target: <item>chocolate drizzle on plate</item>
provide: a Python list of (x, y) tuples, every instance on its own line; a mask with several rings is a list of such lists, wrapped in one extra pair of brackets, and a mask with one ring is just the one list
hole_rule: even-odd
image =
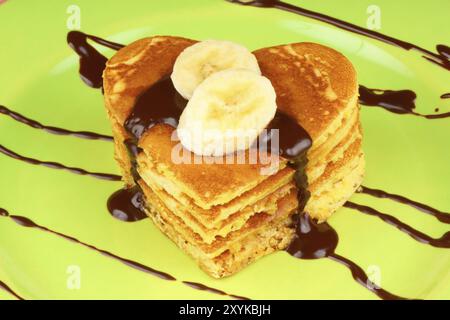
[[(16, 215), (11, 215), (6, 209), (0, 208), (0, 217), (9, 218), (19, 226), (27, 228), (33, 228), (44, 232), (49, 233), (92, 250), (105, 256), (121, 263), (134, 269), (159, 278), (163, 280), (172, 281), (178, 281), (174, 276), (138, 262), (125, 258), (113, 253), (82, 241), (74, 237), (43, 226), (24, 216)], [(235, 299), (248, 299), (237, 295), (229, 294), (220, 290), (209, 287), (200, 283), (185, 281), (181, 282), (197, 290), (208, 291), (212, 293), (228, 296)], [(20, 298), (20, 296), (14, 294), (12, 290), (10, 291), (5, 288), (1, 287), (1, 281), (0, 283), (0, 287), (15, 295), (16, 297)]]
[(177, 280), (172, 276), (163, 272), (142, 264), (120, 256), (77, 239), (75, 237), (59, 232), (38, 224), (32, 220), (26, 217), (18, 215), (11, 215), (4, 209), (0, 209), (1, 211), (6, 212), (5, 217), (8, 217), (17, 224), (23, 227), (30, 228), (34, 228), (55, 235), (64, 239), (75, 243), (95, 251), (107, 257), (120, 262), (126, 265), (143, 272), (147, 273), (165, 280), (169, 280), (172, 281)]
[(380, 107), (395, 114), (408, 114), (430, 119), (437, 119), (450, 117), (450, 112), (439, 114), (420, 114), (414, 111), (416, 106), (415, 105), (416, 93), (411, 90), (391, 90), (373, 89), (360, 85), (359, 88), (359, 102), (366, 106), (373, 106)]
[(354, 280), (367, 289), (375, 294), (380, 298), (384, 300), (406, 300), (406, 298), (393, 294), (382, 288), (377, 285), (370, 280), (367, 275), (361, 267), (349, 259), (342, 256), (336, 253), (331, 253), (328, 258), (341, 264), (348, 268), (350, 271)]
[(397, 194), (389, 193), (385, 191), (379, 189), (375, 189), (364, 186), (360, 186), (359, 190), (356, 192), (367, 194), (374, 197), (381, 198), (389, 199), (396, 202), (412, 207), (422, 212), (433, 216), (439, 221), (443, 223), (450, 224), (450, 213), (441, 211), (431, 207), (425, 204), (418, 202)]
[(320, 223), (316, 222), (307, 214), (296, 215), (296, 233), (293, 240), (286, 250), (291, 256), (302, 259), (312, 259), (329, 258), (347, 267), (356, 281), (363, 286), (374, 293), (379, 297), (386, 300), (399, 299), (404, 299), (381, 288), (369, 280), (367, 275), (362, 268), (352, 261), (336, 253), (335, 252), (339, 239), (338, 235), (334, 228), (326, 222)]
[(78, 175), (84, 175), (103, 180), (116, 181), (121, 181), (121, 176), (113, 174), (105, 173), (93, 172), (80, 168), (67, 166), (56, 162), (44, 161), (24, 156), (21, 155), (9, 149), (2, 145), (0, 145), (0, 153), (1, 153), (11, 158), (34, 165), (43, 166), (49, 168), (60, 170), (64, 170)]
[(439, 119), (446, 118), (450, 117), (450, 112), (445, 112), (447, 113), (435, 114), (427, 114), (425, 115), (413, 113), (415, 115), (428, 119)]
[(72, 49), (77, 53), (80, 58), (79, 61), (80, 66), (79, 69), (79, 73), (82, 80), (89, 86), (95, 88), (102, 88), (103, 82), (102, 73), (106, 66), (107, 58), (104, 56), (90, 44), (87, 42), (90, 40), (106, 47), (116, 50), (122, 49), (123, 45), (77, 31), (70, 31), (67, 36), (67, 42)]
[(266, 8), (274, 8), (283, 10), (317, 20), (334, 26), (344, 30), (377, 40), (408, 51), (414, 50), (420, 53), (427, 60), (447, 70), (450, 70), (450, 49), (447, 45), (439, 44), (436, 47), (436, 52), (433, 52), (412, 43), (406, 42), (378, 32), (364, 28), (348, 22), (317, 12), (311, 11), (295, 5), (276, 0), (256, 0), (252, 1), (238, 0), (226, 0), (229, 2), (245, 5)]
[(12, 295), (19, 300), (24, 300), (24, 298), (19, 295), (13, 290), (5, 283), (2, 281), (0, 281), (0, 289), (1, 289), (7, 292)]
[(426, 244), (436, 247), (441, 248), (450, 248), (450, 231), (446, 232), (442, 237), (438, 238), (433, 238), (415, 229), (391, 215), (383, 213), (375, 209), (368, 206), (359, 204), (349, 201), (344, 204), (345, 207), (357, 210), (362, 213), (378, 217), (379, 218), (390, 225), (405, 233), (417, 241)]
[(112, 194), (109, 198), (107, 202), (107, 206), (108, 210), (112, 216), (122, 221), (130, 222), (143, 220), (143, 219), (147, 218), (144, 208), (144, 198), (141, 188), (137, 185), (133, 186), (135, 187), (121, 189)]
[(200, 283), (187, 281), (183, 281), (182, 283), (188, 286), (197, 290), (204, 291), (220, 295), (228, 296), (235, 299), (242, 300), (250, 300), (250, 299), (245, 297), (229, 294), (224, 291), (210, 287)]
[(373, 89), (360, 85), (359, 88), (359, 102), (364, 105), (371, 106), (376, 106), (381, 107), (388, 111), (399, 114), (414, 114), (416, 94), (413, 90), (391, 90)]
[(9, 109), (5, 106), (0, 105), (0, 114), (3, 114), (21, 123), (33, 128), (43, 130), (47, 132), (52, 134), (59, 135), (73, 136), (79, 138), (91, 140), (96, 140), (113, 141), (113, 137), (88, 131), (74, 131), (62, 128), (51, 126), (44, 125), (37, 121), (29, 118), (17, 112), (13, 111)]

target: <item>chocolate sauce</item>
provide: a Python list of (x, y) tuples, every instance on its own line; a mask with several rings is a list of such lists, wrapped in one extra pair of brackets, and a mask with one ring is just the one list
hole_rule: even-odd
[(103, 80), (102, 75), (108, 59), (104, 56), (86, 41), (89, 39), (103, 46), (116, 50), (122, 49), (123, 45), (108, 41), (104, 39), (77, 31), (70, 31), (67, 36), (67, 42), (72, 49), (77, 53), (80, 58), (79, 61), (80, 65), (79, 72), (81, 79), (89, 86), (95, 88), (101, 88), (103, 84)]
[(0, 153), (1, 153), (14, 159), (22, 161), (33, 165), (37, 165), (59, 170), (65, 170), (71, 173), (88, 176), (99, 179), (113, 181), (121, 181), (121, 176), (113, 174), (93, 172), (88, 171), (84, 169), (73, 167), (66, 166), (57, 162), (43, 161), (28, 157), (23, 156), (7, 148), (0, 144)]
[(137, 157), (139, 153), (143, 151), (142, 149), (138, 147), (138, 139), (135, 138), (125, 139), (124, 143), (126, 147), (131, 166), (131, 174), (133, 178), (133, 179), (136, 183), (140, 180), (140, 176), (137, 170)]
[(376, 106), (381, 107), (388, 111), (399, 114), (414, 113), (416, 95), (414, 91), (408, 90), (399, 90), (397, 91), (391, 90), (371, 89), (361, 85), (359, 87), (359, 103), (369, 106)]
[(441, 238), (433, 238), (421, 232), (402, 222), (395, 217), (381, 212), (375, 209), (368, 206), (362, 205), (347, 201), (344, 205), (345, 207), (357, 210), (362, 213), (378, 217), (378, 218), (400, 230), (419, 242), (440, 248), (450, 248), (450, 231), (445, 233)]
[(450, 70), (450, 47), (440, 44), (436, 46), (436, 52), (432, 52), (415, 44), (400, 40), (387, 35), (352, 24), (324, 14), (305, 9), (295, 5), (276, 0), (256, 0), (252, 1), (236, 0), (227, 0), (227, 1), (243, 5), (248, 5), (257, 7), (274, 8), (283, 10), (297, 14), (323, 22), (353, 33), (357, 34), (377, 40), (408, 51), (415, 50), (422, 54), (425, 59), (445, 69)]
[[(132, 268), (159, 278), (163, 280), (172, 281), (179, 281), (171, 275), (140, 263), (120, 256), (82, 241), (72, 236), (64, 234), (41, 225), (26, 217), (17, 215), (10, 215), (6, 209), (0, 207), (0, 217), (5, 217), (10, 219), (20, 226), (27, 228), (33, 228), (44, 232), (49, 233), (97, 252), (107, 257), (122, 263)], [(182, 283), (189, 286), (194, 289), (205, 291), (221, 295), (225, 295), (237, 299), (248, 299), (237, 295), (230, 294), (220, 290), (209, 287), (200, 283), (188, 281), (182, 281)]]
[(406, 298), (393, 294), (379, 287), (370, 280), (367, 275), (361, 267), (349, 259), (335, 253), (333, 253), (328, 256), (328, 258), (341, 264), (348, 268), (351, 272), (353, 279), (361, 285), (375, 294), (380, 298), (384, 300), (406, 300)]
[(24, 298), (19, 295), (13, 290), (5, 283), (1, 281), (0, 282), (0, 289), (4, 290), (5, 291), (12, 295), (19, 300), (24, 300)]
[(288, 253), (297, 258), (306, 259), (317, 259), (327, 257), (334, 252), (337, 246), (339, 238), (337, 232), (327, 223), (317, 223), (307, 214), (305, 213), (294, 216), (296, 229), (296, 235), (286, 250)]
[(412, 200), (405, 197), (397, 194), (389, 193), (385, 191), (377, 189), (373, 189), (365, 186), (361, 186), (357, 192), (367, 194), (379, 198), (383, 198), (398, 202), (412, 207), (420, 211), (433, 216), (438, 220), (443, 223), (450, 224), (450, 213), (441, 211), (431, 207), (425, 204)]
[(52, 134), (59, 135), (73, 136), (79, 138), (92, 140), (96, 140), (113, 141), (113, 137), (88, 131), (74, 131), (62, 128), (51, 126), (44, 125), (37, 121), (33, 120), (7, 108), (7, 107), (0, 105), (0, 114), (3, 114), (21, 123), (36, 129), (40, 129)]
[[(165, 280), (169, 280), (172, 281), (176, 280), (174, 277), (168, 274), (144, 265), (140, 263), (127, 259), (105, 250), (96, 247), (90, 244), (84, 242), (73, 237), (40, 225), (36, 223), (30, 219), (26, 217), (17, 215), (12, 215), (8, 214), (7, 217), (8, 217), (17, 224), (23, 227), (30, 228), (34, 228), (45, 232), (50, 233), (95, 251), (105, 256), (113, 259), (131, 267), (140, 271), (147, 273)], [(7, 212), (4, 208), (2, 211)]]
[(415, 105), (416, 93), (411, 90), (391, 90), (373, 89), (360, 85), (359, 88), (359, 102), (366, 106), (373, 106), (380, 107), (388, 111), (399, 114), (409, 114), (429, 119), (437, 119), (450, 117), (450, 112), (439, 114), (420, 114), (414, 111), (416, 106)]
[(302, 212), (310, 196), (310, 192), (308, 190), (308, 180), (305, 170), (308, 162), (307, 153), (312, 144), (312, 139), (305, 129), (298, 124), (294, 119), (283, 113), (277, 112), (273, 120), (269, 123), (268, 128), (269, 137), (263, 137), (262, 139), (267, 141), (270, 145), (270, 133), (272, 129), (279, 129), (279, 150), (270, 150), (277, 153), (283, 157), (289, 160), (289, 165), (295, 169), (294, 179), (296, 183), (297, 191), (298, 209), (298, 213)]
[(234, 294), (229, 294), (224, 291), (210, 287), (200, 283), (193, 282), (187, 281), (183, 281), (182, 283), (188, 286), (197, 290), (204, 291), (220, 295), (228, 296), (235, 299), (242, 300), (250, 300), (250, 299), (245, 297), (233, 295)]
[(429, 119), (439, 119), (446, 118), (450, 117), (450, 112), (446, 112), (446, 113), (437, 114), (421, 115), (419, 116)]
[(400, 299), (404, 299), (385, 290), (379, 287), (369, 280), (367, 275), (362, 268), (352, 261), (336, 253), (335, 252), (339, 239), (337, 232), (327, 222), (319, 223), (310, 218), (308, 214), (301, 214), (296, 216), (296, 233), (294, 238), (286, 250), (291, 256), (302, 259), (314, 259), (327, 258), (340, 263), (347, 267), (350, 271), (354, 279), (361, 285), (374, 293), (379, 297), (386, 300)]
[(259, 136), (259, 139), (262, 139), (263, 145), (269, 145), (269, 149), (273, 149), (270, 147), (271, 135), (271, 129), (279, 130), (279, 150), (272, 150), (281, 156), (294, 162), (299, 162), (305, 154), (312, 144), (312, 139), (303, 127), (302, 127), (293, 119), (284, 113), (283, 113), (278, 110), (274, 118), (267, 127), (267, 134)]
[[(366, 29), (350, 23), (316, 12), (277, 0), (256, 0), (252, 1), (234, 0), (227, 0), (228, 2), (264, 8), (275, 8), (291, 12), (324, 22), (354, 33), (378, 40), (403, 49), (408, 51), (415, 50), (421, 53), (425, 59), (450, 71), (450, 47), (441, 44), (436, 46), (437, 53), (425, 49), (414, 44), (403, 41), (380, 33), (372, 30)], [(398, 91), (388, 90), (370, 89), (360, 85), (360, 102), (365, 105), (381, 107), (388, 111), (400, 114), (411, 114), (428, 119), (440, 119), (450, 117), (450, 113), (423, 115), (414, 112), (415, 106), (414, 102), (416, 97), (415, 93), (410, 90), (402, 90)]]
[(133, 186), (135, 187), (122, 189), (117, 191), (110, 196), (107, 202), (107, 206), (108, 210), (112, 216), (120, 220), (129, 222), (134, 221), (139, 221), (147, 218), (144, 209), (144, 196), (141, 189), (138, 185)]
[(124, 125), (126, 129), (137, 141), (148, 129), (152, 128), (155, 124), (162, 123), (170, 125), (175, 128), (177, 127), (179, 118), (188, 101), (181, 97), (174, 87), (170, 77), (167, 76), (162, 79), (147, 89), (144, 93), (139, 96), (133, 109), (126, 121)]
[(179, 118), (187, 103), (187, 101), (175, 89), (169, 76), (166, 76), (149, 88), (137, 98), (135, 105), (131, 113), (128, 117), (124, 124), (125, 128), (132, 137), (124, 141), (125, 146), (126, 145), (131, 164), (131, 173), (135, 181), (141, 180), (137, 170), (137, 164), (136, 160), (137, 156), (143, 150), (138, 147), (138, 142), (141, 136), (149, 129), (158, 123), (162, 123), (170, 125), (175, 128), (177, 127)]

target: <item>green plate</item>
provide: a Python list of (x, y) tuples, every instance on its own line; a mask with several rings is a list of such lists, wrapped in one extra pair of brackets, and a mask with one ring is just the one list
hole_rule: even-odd
[[(133, 224), (114, 220), (106, 210), (106, 200), (121, 184), (31, 165), (0, 155), (0, 207), (32, 219), (40, 224), (115, 253), (172, 274), (178, 279), (200, 282), (225, 291), (255, 299), (376, 299), (375, 295), (355, 282), (346, 268), (328, 259), (314, 260), (296, 260), (283, 251), (265, 257), (234, 276), (220, 280), (211, 279), (197, 267), (195, 263), (154, 227), (148, 219)], [(441, 112), (450, 112), (450, 100), (439, 99), (440, 95), (450, 91), (450, 72), (428, 62), (417, 53), (407, 51), (333, 27), (324, 23), (279, 10), (239, 6), (221, 0), (137, 1), (99, 1), (77, 0), (81, 18), (81, 30), (122, 43), (157, 34), (179, 35), (197, 39), (227, 39), (241, 43), (252, 49), (291, 42), (311, 41), (325, 44), (342, 52), (354, 63), (361, 83), (370, 87), (394, 89), (411, 89), (418, 93), (417, 111), (429, 114), (438, 106)], [(78, 77), (78, 57), (66, 46), (67, 22), (73, 1), (10, 1), (0, 4), (0, 29), (2, 48), (0, 55), (0, 103), (46, 124), (78, 130), (90, 130), (110, 134), (100, 91), (87, 88)], [(179, 282), (165, 281), (138, 271), (77, 244), (38, 230), (22, 227), (8, 219), (0, 217), (0, 279), (25, 299), (214, 299), (222, 297), (208, 292), (194, 290)], [(365, 185), (404, 195), (442, 210), (450, 210), (450, 169), (449, 119), (429, 120), (409, 115), (397, 115), (378, 108), (361, 108), (367, 166)], [(428, 299), (450, 299), (450, 251), (421, 244), (377, 218), (343, 208), (329, 220), (341, 236), (337, 252), (353, 260), (381, 280), (382, 287), (401, 296)], [(0, 116), (0, 144), (24, 155), (96, 171), (118, 173), (111, 143), (51, 135), (20, 124), (4, 116)], [(449, 43), (449, 2), (432, 0), (418, 4), (402, 1), (378, 0), (381, 11), (381, 32), (415, 43), (430, 50), (438, 43)], [(427, 234), (439, 238), (450, 227), (412, 208), (389, 201), (358, 194), (351, 199), (391, 214)], [(359, 0), (337, 2), (305, 0), (292, 2), (306, 8), (328, 14), (365, 27), (369, 15), (366, 10), (373, 1)], [(0, 290), (0, 299), (14, 299), (8, 292)], [(103, 50), (108, 57), (114, 52)]]

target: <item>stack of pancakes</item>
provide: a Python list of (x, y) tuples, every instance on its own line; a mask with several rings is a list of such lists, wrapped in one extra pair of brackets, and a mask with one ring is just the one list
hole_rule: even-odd
[[(115, 142), (116, 158), (123, 172), (123, 178), (127, 186), (140, 185), (145, 196), (147, 213), (158, 227), (181, 248), (194, 258), (207, 273), (214, 277), (222, 277), (235, 273), (256, 259), (274, 251), (284, 249), (290, 242), (294, 234), (291, 216), (295, 213), (298, 205), (294, 180), (295, 170), (283, 159), (271, 175), (260, 174), (264, 164), (258, 162), (254, 164), (206, 163), (202, 160), (189, 163), (175, 163), (172, 159), (172, 152), (178, 143), (171, 138), (174, 128), (164, 124), (158, 124), (149, 129), (139, 140), (138, 145), (142, 150), (136, 158), (136, 169), (140, 178), (132, 175), (132, 162), (124, 142), (131, 137), (124, 127), (124, 123), (132, 111), (137, 98), (151, 86), (171, 73), (173, 65), (179, 53), (196, 41), (177, 37), (159, 36), (139, 40), (125, 47), (109, 60), (103, 76), (106, 108), (112, 124)], [(263, 74), (271, 80), (277, 94), (277, 107), (297, 121), (311, 136), (313, 143), (307, 155), (309, 161), (306, 170), (311, 196), (304, 210), (317, 220), (324, 221), (346, 201), (361, 183), (364, 171), (364, 158), (361, 148), (361, 132), (357, 99), (357, 84), (355, 71), (347, 59), (332, 49), (313, 43), (298, 43), (289, 45), (261, 49), (254, 52)], [(194, 160), (200, 157), (190, 154)], [(165, 107), (155, 105), (148, 108)]]

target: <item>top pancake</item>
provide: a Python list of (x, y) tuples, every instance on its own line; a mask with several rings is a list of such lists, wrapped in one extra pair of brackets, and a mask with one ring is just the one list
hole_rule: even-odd
[(259, 49), (254, 51), (263, 75), (270, 79), (277, 95), (277, 107), (282, 111), (295, 119), (311, 136), (313, 143), (317, 145), (324, 142), (327, 134), (333, 132), (332, 128), (339, 126), (346, 109), (357, 107), (358, 87), (356, 72), (349, 60), (339, 52), (319, 44), (304, 42)]
[[(313, 148), (324, 142), (328, 136), (338, 129), (344, 119), (345, 111), (357, 107), (357, 87), (356, 74), (350, 62), (342, 55), (334, 50), (321, 45), (310, 43), (298, 43), (261, 49), (255, 51), (262, 73), (271, 80), (277, 94), (277, 107), (297, 120), (300, 125), (304, 127), (313, 139)], [(131, 112), (139, 95), (163, 77), (171, 73), (174, 62), (181, 51), (197, 41), (176, 37), (156, 36), (139, 40), (118, 51), (108, 62), (104, 74), (104, 87), (105, 103), (110, 117), (114, 124), (122, 126)], [(190, 164), (174, 164), (168, 154), (163, 158), (155, 145), (160, 145), (158, 141), (166, 143), (170, 138), (173, 128), (151, 129), (142, 137), (139, 144), (150, 158), (157, 159), (159, 165), (170, 170), (170, 175), (176, 178), (175, 182), (189, 186), (193, 200), (202, 208), (208, 209), (215, 205), (224, 204), (252, 188), (266, 178), (259, 175), (261, 165), (235, 164), (196, 164), (195, 171)], [(121, 143), (129, 135), (123, 130), (114, 130), (115, 141)], [(196, 172), (200, 174), (196, 177), (192, 175)]]

